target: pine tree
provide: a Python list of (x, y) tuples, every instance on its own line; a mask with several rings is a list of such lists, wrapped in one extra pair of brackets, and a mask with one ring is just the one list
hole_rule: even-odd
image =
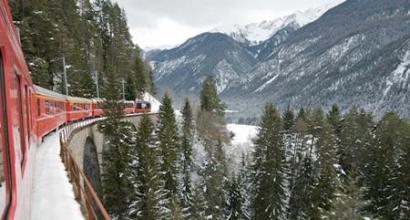
[(221, 101), (218, 96), (217, 89), (216, 90), (215, 80), (210, 76), (208, 77), (207, 77), (203, 83), (201, 92), (200, 93), (200, 103), (201, 109), (202, 111), (213, 112), (217, 113), (219, 115), (224, 115), (225, 106)]
[(379, 217), (386, 219), (395, 219), (399, 216), (394, 211), (400, 208), (400, 194), (394, 186), (397, 178), (397, 172), (399, 164), (397, 162), (399, 152), (401, 152), (401, 141), (400, 128), (402, 128), (403, 122), (395, 113), (386, 113), (378, 124), (375, 133), (374, 146), (369, 153), (371, 159), (366, 166), (368, 175), (366, 179), (367, 183), (367, 189), (366, 196), (370, 201), (369, 211)]
[(358, 148), (355, 156), (356, 160), (357, 168), (358, 166), (357, 172), (360, 173), (359, 180), (359, 185), (362, 186), (364, 181), (367, 177), (366, 171), (367, 161), (373, 160), (368, 153), (371, 152), (371, 148), (373, 148), (374, 128), (373, 116), (369, 113), (364, 111), (365, 110), (360, 110), (358, 117), (356, 118), (356, 122), (359, 127), (359, 131), (357, 133), (359, 134), (359, 138), (356, 142), (360, 143), (360, 148)]
[(328, 122), (332, 127), (334, 131), (334, 134), (338, 137), (340, 137), (340, 134), (342, 123), (341, 124), (342, 119), (339, 108), (335, 103), (333, 106), (332, 104), (331, 110), (328, 112), (327, 117)]
[(143, 62), (139, 56), (138, 55), (135, 59), (133, 66), (134, 75), (135, 85), (136, 91), (140, 92), (145, 91), (147, 86), (146, 77), (146, 68)]
[(137, 97), (137, 91), (134, 80), (133, 79), (131, 75), (130, 74), (126, 76), (127, 78), (126, 82), (127, 82), (125, 89), (125, 99), (128, 100), (135, 100)]
[(193, 187), (192, 199), (192, 203), (190, 212), (190, 216), (187, 217), (187, 219), (192, 220), (205, 220), (206, 218), (205, 210), (207, 209), (207, 205), (206, 201), (204, 197), (203, 190), (203, 186), (199, 185), (201, 186), (197, 186)]
[(227, 212), (228, 212), (227, 216), (227, 220), (239, 220), (246, 219), (245, 216), (246, 216), (243, 212), (243, 203), (244, 199), (241, 190), (242, 186), (241, 185), (242, 179), (241, 181), (241, 176), (238, 175), (237, 177), (232, 177), (232, 178), (229, 190), (229, 198), (227, 206)]
[(365, 216), (361, 213), (365, 203), (362, 199), (362, 193), (360, 189), (357, 185), (357, 177), (355, 177), (355, 171), (352, 171), (347, 177), (346, 183), (344, 186), (340, 181), (336, 190), (335, 197), (332, 201), (331, 208), (325, 215), (327, 219), (344, 220), (362, 220)]
[(166, 208), (168, 209), (165, 216), (162, 218), (165, 220), (169, 219), (176, 220), (180, 220), (185, 219), (185, 217), (183, 213), (183, 211), (175, 195), (173, 195), (169, 201)]
[(188, 100), (186, 100), (182, 113), (183, 120), (181, 144), (182, 154), (183, 158), (182, 159), (183, 165), (182, 170), (183, 180), (182, 187), (181, 204), (183, 208), (185, 213), (189, 214), (191, 209), (192, 197), (192, 190), (191, 173), (193, 169), (192, 147), (193, 143), (193, 117), (191, 108), (190, 104)]
[(118, 86), (111, 73), (108, 78), (107, 87), (104, 88), (106, 96), (106, 101), (104, 104), (106, 115), (106, 119), (99, 126), (100, 131), (103, 133), (106, 140), (107, 149), (103, 156), (103, 166), (102, 179), (103, 199), (106, 207), (111, 215), (116, 218), (123, 218), (126, 214), (130, 201), (133, 190), (131, 178), (131, 170), (129, 164), (131, 152), (132, 139), (131, 126), (126, 122), (122, 122), (121, 119), (123, 115), (122, 106), (118, 100), (119, 96), (119, 91)]
[(354, 164), (356, 161), (355, 157), (358, 156), (354, 153), (360, 149), (361, 144), (359, 141), (360, 129), (356, 121), (358, 113), (356, 108), (354, 108), (349, 111), (349, 113), (345, 116), (343, 125), (341, 128), (340, 137), (341, 141), (340, 146), (338, 150), (338, 154), (339, 162), (345, 172), (349, 172), (350, 169), (355, 169), (356, 164)]
[(178, 141), (178, 133), (174, 110), (173, 111), (171, 98), (166, 93), (162, 100), (162, 104), (159, 110), (159, 117), (157, 127), (159, 146), (162, 158), (161, 171), (163, 174), (164, 187), (167, 193), (167, 199), (171, 199), (175, 194), (176, 196), (178, 192), (178, 188), (177, 177), (179, 170), (179, 154), (180, 150)]
[(306, 142), (309, 138), (307, 120), (308, 122), (308, 116), (304, 109), (301, 108), (296, 119), (295, 125), (296, 139), (294, 145), (293, 159), (290, 164), (291, 175), (289, 180), (290, 184), (289, 186), (290, 192), (289, 204), (287, 217), (290, 219), (307, 219), (308, 210), (311, 204), (312, 191), (315, 178), (313, 159), (313, 145)]
[(128, 215), (129, 219), (134, 219), (155, 220), (163, 216), (162, 209), (163, 204), (161, 204), (163, 195), (159, 173), (160, 169), (159, 164), (159, 154), (153, 135), (154, 127), (148, 116), (143, 114), (138, 130), (136, 145), (133, 151), (133, 162), (131, 167), (133, 168), (133, 180), (136, 187), (133, 197), (132, 203), (129, 208), (129, 213)]
[(402, 220), (407, 219), (410, 215), (410, 158), (410, 123), (407, 121), (403, 121), (399, 131), (400, 135), (400, 145), (398, 154), (397, 165), (393, 171), (391, 175), (392, 183), (390, 191), (391, 193), (390, 197), (391, 216), (395, 219)]
[(295, 122), (295, 117), (293, 112), (289, 105), (288, 105), (283, 115), (284, 128), (285, 132), (290, 133), (294, 130)]
[(315, 179), (314, 168), (312, 159), (309, 155), (305, 155), (302, 159), (300, 166), (298, 168), (298, 172), (296, 172), (295, 177), (294, 185), (291, 191), (288, 213), (288, 218), (293, 220), (306, 219), (309, 217), (308, 215), (312, 200), (313, 186)]
[(225, 218), (226, 197), (227, 179), (227, 172), (225, 155), (222, 142), (219, 139), (216, 145), (212, 142), (208, 141), (206, 144), (207, 152), (208, 156), (202, 176), (204, 180), (205, 186), (204, 196), (205, 196), (207, 203), (207, 208), (205, 211), (207, 218), (217, 219), (221, 219)]
[(147, 71), (147, 81), (146, 88), (148, 92), (155, 95), (156, 93), (156, 89), (154, 81), (154, 74), (152, 69), (149, 63), (146, 60), (145, 64)]
[(324, 212), (328, 211), (330, 208), (330, 200), (333, 198), (334, 194), (336, 175), (334, 165), (336, 161), (336, 138), (333, 131), (331, 125), (327, 123), (324, 119), (323, 113), (321, 109), (318, 109), (314, 111), (312, 118), (312, 131), (317, 141), (315, 143), (317, 150), (318, 158), (316, 168), (319, 171), (318, 176), (313, 186), (312, 199), (312, 205), (309, 211), (309, 217), (313, 219), (320, 219)]
[(261, 121), (259, 133), (255, 142), (254, 165), (255, 181), (254, 179), (255, 197), (253, 206), (254, 208), (254, 219), (285, 219), (285, 209), (284, 198), (285, 194), (284, 189), (284, 169), (285, 163), (284, 146), (282, 136), (282, 121), (276, 109), (271, 105), (266, 105)]
[(252, 214), (251, 204), (253, 200), (253, 195), (254, 195), (252, 186), (253, 178), (252, 167), (249, 160), (248, 155), (243, 154), (242, 157), (241, 167), (238, 174), (238, 181), (241, 197), (242, 195), (242, 215), (243, 219), (251, 219)]

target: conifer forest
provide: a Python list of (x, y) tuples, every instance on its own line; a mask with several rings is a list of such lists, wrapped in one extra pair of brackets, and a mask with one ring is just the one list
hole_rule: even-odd
[[(112, 147), (107, 155), (113, 163), (107, 164), (109, 171), (103, 179), (104, 199), (112, 215), (119, 219), (305, 219), (406, 219), (410, 216), (408, 204), (410, 196), (409, 181), (410, 123), (393, 112), (386, 113), (380, 120), (376, 120), (371, 113), (354, 107), (346, 114), (342, 114), (336, 104), (328, 111), (318, 108), (304, 108), (294, 111), (289, 107), (281, 113), (273, 104), (267, 104), (259, 121), (258, 135), (254, 140), (254, 151), (248, 155), (241, 155), (242, 161), (239, 169), (230, 169), (223, 148), (229, 144), (230, 136), (223, 118), (224, 106), (216, 94), (214, 82), (212, 78), (205, 80), (200, 98), (201, 102), (198, 108), (186, 101), (179, 117), (175, 114), (168, 94), (163, 97), (158, 120), (155, 124), (145, 115), (137, 129), (126, 129), (127, 125), (119, 126), (117, 133), (122, 137), (113, 134)], [(202, 164), (194, 161), (199, 148), (206, 152)]]
[(12, 9), (13, 17), (20, 31), (22, 47), (35, 84), (65, 94), (63, 71), (67, 72), (67, 83), (69, 95), (89, 98), (96, 97), (96, 86), (100, 87), (101, 93), (97, 95), (104, 98), (104, 92), (102, 88), (107, 80), (109, 74), (114, 74), (115, 80), (126, 80), (125, 96), (127, 100), (132, 100), (139, 95), (136, 91), (145, 91), (154, 92), (152, 72), (148, 64), (143, 60), (140, 48), (132, 42), (126, 17), (125, 12), (117, 3), (104, 0), (93, 1), (87, 0), (10, 0), (9, 3)]

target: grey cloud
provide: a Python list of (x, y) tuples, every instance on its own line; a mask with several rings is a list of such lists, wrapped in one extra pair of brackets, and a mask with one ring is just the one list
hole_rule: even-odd
[[(294, 11), (299, 10), (316, 7), (332, 1), (341, 1), (339, 0), (111, 0), (118, 2), (120, 6), (125, 9), (127, 16), (129, 26), (133, 33), (134, 40), (143, 47), (161, 47), (161, 45), (175, 45), (181, 43), (188, 38), (199, 33), (216, 27), (231, 26), (234, 24), (246, 24), (252, 22), (257, 22), (263, 19), (273, 19), (280, 16), (286, 15)], [(170, 21), (164, 24), (164, 20)], [(167, 24), (171, 24), (172, 29)]]
[(225, 20), (229, 22), (236, 20), (240, 22), (245, 19), (250, 11), (254, 11), (267, 10), (272, 11), (272, 17), (276, 14), (282, 15), (282, 14), (302, 8), (310, 8), (321, 4), (330, 0), (117, 0), (121, 7), (125, 8), (129, 20), (132, 25), (145, 26), (150, 26), (155, 23), (157, 18), (168, 18), (183, 25), (194, 26), (208, 26)]

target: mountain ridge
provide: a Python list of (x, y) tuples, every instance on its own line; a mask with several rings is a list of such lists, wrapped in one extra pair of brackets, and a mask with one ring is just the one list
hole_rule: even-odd
[[(326, 108), (335, 103), (339, 104), (344, 112), (355, 105), (368, 110), (374, 110), (378, 113), (394, 110), (405, 116), (410, 116), (410, 110), (404, 103), (410, 103), (410, 98), (408, 94), (410, 79), (409, 60), (406, 51), (410, 49), (410, 2), (403, 0), (391, 0), (387, 7), (383, 0), (348, 0), (323, 14), (319, 19), (300, 28), (289, 27), (281, 30), (280, 35), (275, 35), (258, 45), (252, 46), (229, 40), (231, 46), (221, 49), (241, 54), (241, 60), (235, 60), (235, 56), (231, 56), (228, 63), (231, 68), (220, 68), (219, 64), (224, 60), (225, 56), (219, 56), (211, 71), (200, 72), (200, 76), (213, 75), (218, 84), (223, 84), (218, 90), (230, 109), (250, 109), (249, 114), (259, 113), (259, 109), (267, 102), (273, 102), (282, 108), (289, 104), (295, 107), (320, 105)], [(180, 96), (198, 92), (200, 88), (200, 78), (195, 78), (197, 85), (193, 87), (189, 75), (184, 80), (177, 83), (191, 85), (190, 90), (175, 90), (171, 82), (163, 84)], [(201, 42), (200, 47), (214, 44), (213, 40)], [(212, 50), (208, 50), (207, 59), (212, 59), (214, 55)], [(181, 73), (175, 70), (168, 77), (176, 77)], [(233, 68), (246, 62), (246, 68)], [(225, 52), (217, 50), (219, 55)], [(223, 35), (226, 39), (231, 38), (227, 35)], [(234, 73), (228, 69), (235, 69)], [(190, 66), (186, 63), (182, 65)]]

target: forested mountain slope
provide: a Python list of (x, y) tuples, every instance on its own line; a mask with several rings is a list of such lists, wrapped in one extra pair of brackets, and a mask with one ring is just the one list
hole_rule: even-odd
[(15, 22), (20, 31), (22, 46), (35, 84), (63, 93), (62, 77), (63, 67), (62, 57), (65, 57), (70, 96), (96, 97), (96, 91), (95, 84), (97, 72), (100, 89), (104, 85), (107, 72), (115, 74), (117, 79), (125, 79), (127, 83), (126, 94), (127, 98), (135, 98), (137, 91), (145, 90), (152, 91), (153, 87), (151, 71), (141, 58), (139, 48), (132, 41), (128, 26), (125, 11), (119, 5), (108, 0), (56, 0), (28, 1), (10, 0), (9, 3), (12, 9)]

